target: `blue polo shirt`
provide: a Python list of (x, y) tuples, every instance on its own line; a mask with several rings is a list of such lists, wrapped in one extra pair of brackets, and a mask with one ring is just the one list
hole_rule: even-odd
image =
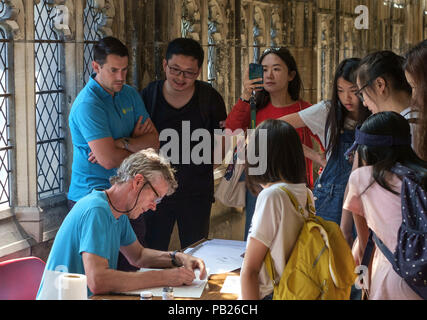
[[(110, 209), (107, 198), (104, 192), (95, 190), (77, 203), (66, 217), (58, 231), (48, 258), (42, 280), (38, 292), (37, 299), (57, 299), (57, 293), (54, 289), (55, 280), (58, 275), (55, 271), (84, 274), (85, 272), (82, 256), (83, 252), (91, 253), (108, 260), (109, 269), (117, 269), (117, 264), (119, 252), (121, 246), (128, 246), (134, 243), (137, 239), (135, 234), (126, 215), (121, 215), (117, 220)], [(89, 295), (93, 294), (88, 290)]]
[(116, 174), (117, 169), (107, 170), (98, 164), (94, 164), (88, 161), (90, 150), (88, 142), (104, 138), (111, 137), (115, 140), (124, 137), (130, 137), (139, 117), (143, 116), (144, 123), (149, 117), (144, 104), (138, 92), (130, 86), (124, 85), (121, 91), (116, 93), (114, 97), (106, 91), (94, 80), (95, 74), (93, 74), (86, 85), (78, 95), (73, 104), (69, 117), (69, 124), (73, 145), (73, 158), (71, 180), (68, 196), (70, 200), (77, 201), (95, 189), (106, 189), (110, 187), (109, 178)]

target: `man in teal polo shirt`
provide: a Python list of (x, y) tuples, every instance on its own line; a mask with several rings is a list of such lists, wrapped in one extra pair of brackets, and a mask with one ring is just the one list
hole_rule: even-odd
[[(145, 288), (190, 285), (196, 277), (195, 270), (199, 268), (201, 280), (206, 277), (205, 263), (201, 259), (179, 252), (158, 251), (146, 248), (138, 241), (128, 219), (136, 219), (148, 210), (154, 210), (164, 197), (171, 195), (177, 187), (174, 171), (167, 160), (160, 156), (151, 148), (134, 153), (124, 160), (117, 171), (117, 175), (111, 178), (111, 187), (104, 191), (95, 190), (77, 202), (65, 219), (58, 231), (47, 261), (37, 296), (41, 300), (53, 300), (61, 298), (59, 284), (61, 272), (84, 274), (87, 278), (88, 295), (131, 291)], [(123, 272), (116, 270), (119, 250), (131, 264), (137, 267), (163, 269), (144, 272)]]
[(70, 210), (77, 201), (91, 192), (95, 189), (107, 190), (110, 186), (109, 177), (116, 175), (116, 170), (124, 159), (133, 153), (146, 148), (159, 149), (159, 138), (158, 133), (151, 121), (139, 93), (133, 88), (125, 84), (128, 67), (129, 54), (127, 48), (118, 39), (111, 37), (102, 38), (94, 47), (94, 60), (92, 64), (95, 73), (91, 77), (74, 102), (69, 117), (69, 124), (73, 145), (73, 159), (71, 181), (68, 196), (68, 205)]

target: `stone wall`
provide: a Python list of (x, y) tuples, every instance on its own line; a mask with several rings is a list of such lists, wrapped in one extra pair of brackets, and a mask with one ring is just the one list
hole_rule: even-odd
[(264, 1), (248, 0), (176, 0), (148, 1), (126, 1), (126, 7), (136, 16), (148, 18), (138, 20), (140, 26), (132, 29), (140, 31), (139, 35), (128, 32), (126, 42), (136, 47), (140, 44), (142, 54), (137, 63), (137, 70), (129, 80), (139, 88), (143, 88), (149, 81), (163, 77), (161, 62), (168, 41), (179, 36), (190, 37), (200, 42), (204, 48), (206, 57), (201, 79), (211, 82), (223, 96), (229, 109), (233, 106), (241, 92), (241, 77), (249, 63), (255, 61), (266, 47), (287, 46), (295, 56), (304, 81), (304, 98), (313, 103), (328, 97), (330, 93), (330, 84), (335, 68), (342, 59), (354, 56), (361, 57), (372, 51), (387, 49), (403, 54), (412, 46), (426, 37), (426, 0), (404, 0), (385, 1), (373, 0), (268, 0)]

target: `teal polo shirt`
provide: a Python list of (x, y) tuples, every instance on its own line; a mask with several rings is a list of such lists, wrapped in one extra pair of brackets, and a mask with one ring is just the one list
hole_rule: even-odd
[(68, 196), (71, 201), (77, 201), (88, 194), (95, 189), (107, 189), (111, 186), (108, 179), (116, 174), (117, 169), (107, 170), (98, 164), (94, 164), (88, 161), (90, 150), (88, 142), (104, 138), (111, 137), (115, 140), (124, 137), (130, 137), (139, 117), (143, 115), (143, 123), (150, 117), (139, 94), (135, 89), (128, 85), (124, 85), (121, 91), (112, 96), (106, 91), (94, 80), (95, 74), (93, 74), (86, 85), (78, 95), (72, 106), (69, 117), (69, 126), (71, 134), (73, 146), (73, 158), (71, 180)]
[[(55, 282), (58, 275), (55, 271), (59, 271), (71, 273), (85, 274), (82, 253), (85, 252), (93, 254), (108, 260), (108, 265), (110, 269), (117, 269), (117, 265), (120, 247), (132, 245), (137, 239), (135, 234), (126, 215), (121, 215), (117, 220), (110, 209), (107, 198), (104, 192), (95, 190), (77, 203), (66, 217), (57, 233), (47, 261), (45, 269), (36, 299), (57, 299), (57, 292), (55, 289)], [(88, 296), (93, 295), (88, 289)]]

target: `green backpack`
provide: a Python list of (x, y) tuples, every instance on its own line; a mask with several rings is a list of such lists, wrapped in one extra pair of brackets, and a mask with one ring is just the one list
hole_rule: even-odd
[(305, 221), (279, 281), (277, 276), (269, 249), (264, 261), (269, 275), (273, 282), (274, 287), (273, 300), (342, 300), (350, 298), (351, 287), (354, 283), (356, 278), (355, 269), (355, 263), (350, 249), (338, 225), (315, 215), (315, 210), (310, 197), (307, 192), (307, 207), (309, 214), (308, 218), (304, 217), (304, 211), (293, 194), (284, 187), (279, 187), (287, 193), (296, 210), (303, 216)]

